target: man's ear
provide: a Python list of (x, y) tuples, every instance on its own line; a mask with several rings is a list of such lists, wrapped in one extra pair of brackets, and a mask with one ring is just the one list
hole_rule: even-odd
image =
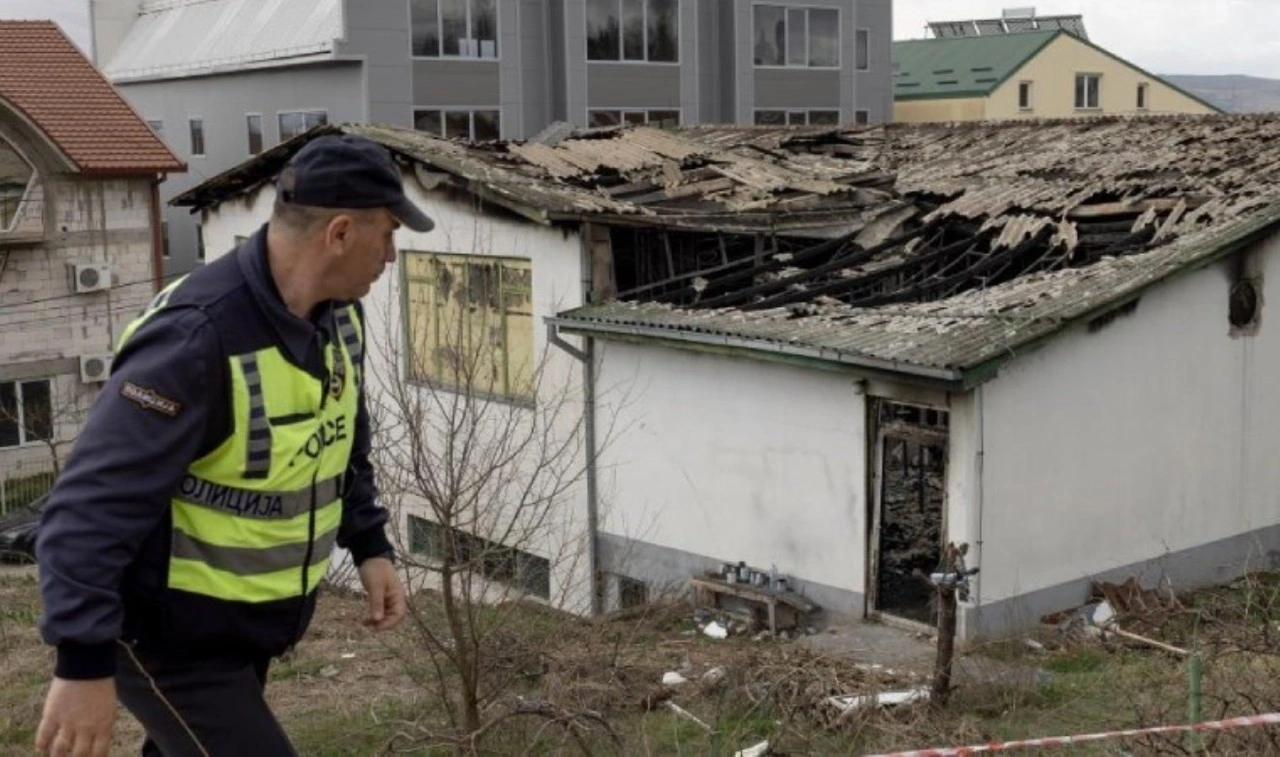
[(349, 239), (354, 223), (354, 219), (350, 214), (340, 213), (332, 218), (325, 227), (325, 241), (327, 247), (341, 246)]

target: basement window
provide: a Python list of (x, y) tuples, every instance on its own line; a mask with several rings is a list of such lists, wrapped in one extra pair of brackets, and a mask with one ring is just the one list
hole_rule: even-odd
[(458, 529), (447, 529), (436, 523), (420, 517), (408, 515), (409, 552), (420, 555), (433, 562), (443, 562), (451, 545), (455, 564), (487, 579), (513, 587), (529, 595), (545, 599), (550, 599), (550, 563), (547, 559), (522, 550), (504, 546)]

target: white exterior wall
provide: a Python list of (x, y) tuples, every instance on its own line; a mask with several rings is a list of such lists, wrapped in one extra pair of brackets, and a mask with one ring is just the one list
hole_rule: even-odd
[[(1224, 262), (1168, 283), (1143, 297), (1136, 310), (1092, 334), (1082, 327), (1002, 367), (999, 377), (968, 399), (956, 436), (960, 439), (951, 470), (983, 471), (980, 489), (960, 487), (969, 504), (981, 502), (981, 532), (975, 516), (953, 525), (952, 534), (982, 544), (979, 599), (984, 605), (1019, 596), (1019, 600), (982, 611), (984, 628), (1031, 623), (1040, 613), (1065, 608), (1085, 599), (1083, 579), (1119, 569), (1126, 574), (1148, 560), (1143, 578), (1152, 584), (1167, 568), (1177, 584), (1232, 578), (1250, 561), (1257, 568), (1274, 563), (1266, 543), (1219, 541), (1280, 524), (1280, 468), (1274, 458), (1280, 446), (1280, 397), (1273, 388), (1280, 373), (1280, 318), (1264, 305), (1257, 336), (1231, 336), (1228, 318), (1229, 264)], [(1264, 275), (1264, 300), (1280, 304), (1280, 241), (1273, 239), (1249, 257), (1249, 265)]]
[[(674, 349), (601, 342), (599, 392), (600, 426), (613, 422), (616, 433), (600, 456), (603, 532), (639, 542), (611, 569), (642, 580), (688, 580), (698, 561), (644, 554), (665, 550), (703, 558), (704, 568), (739, 560), (766, 571), (776, 564), (778, 572), (842, 595), (846, 606), (825, 609), (860, 616), (866, 579), (865, 401), (852, 376)], [(651, 564), (662, 561), (673, 576), (641, 575), (646, 569), (627, 564)]]
[[(428, 192), (406, 174), (406, 193), (436, 221), (436, 228), (426, 235), (403, 229), (396, 236), (397, 250), (526, 258), (532, 261), (535, 359), (545, 354), (544, 396), (565, 390), (574, 401), (564, 414), (566, 422), (559, 438), (572, 433), (572, 423), (582, 417), (581, 363), (548, 343), (542, 318), (583, 303), (581, 247), (577, 232), (541, 227), (498, 211), (478, 215), (469, 200), (446, 197), (443, 192)], [(370, 343), (368, 359), (371, 401), (377, 402), (378, 381), (396, 380), (405, 375), (402, 366), (391, 365), (397, 356), (388, 354), (385, 345), (401, 343), (401, 267), (390, 267), (364, 301)], [(206, 213), (204, 224), (210, 261), (232, 249), (235, 235), (248, 236), (269, 219), (275, 191), (268, 185), (246, 200), (232, 200)], [(548, 540), (543, 556), (584, 552), (586, 529), (586, 490), (584, 481), (573, 487), (565, 498), (569, 506), (547, 530)], [(553, 564), (551, 596), (572, 611), (586, 612), (590, 606), (590, 575), (585, 558)], [(427, 509), (405, 501), (399, 527), (405, 528), (403, 517), (411, 512), (425, 514)], [(529, 414), (528, 410), (512, 407), (511, 412)], [(407, 530), (403, 531), (402, 543), (407, 545)], [(575, 464), (580, 471), (585, 461)]]

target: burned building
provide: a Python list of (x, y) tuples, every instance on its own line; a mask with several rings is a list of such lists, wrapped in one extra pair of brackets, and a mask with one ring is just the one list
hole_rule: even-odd
[[(1267, 269), (1277, 245), (1280, 118), (1214, 116), (844, 128), (549, 129), (528, 142), (467, 145), (383, 127), (327, 127), (370, 135), (400, 155), (420, 199), (458, 224), (397, 242), (410, 258), (417, 253), (527, 260), (532, 318), (547, 322), (494, 347), (515, 359), (569, 338), (589, 357), (582, 402), (628, 431), (591, 455), (594, 485), (579, 498), (591, 525), (593, 596), (609, 598), (621, 583), (677, 584), (702, 569), (738, 559), (776, 568), (830, 613), (929, 621), (928, 596), (914, 575), (936, 568), (944, 542), (969, 544), (969, 565), (981, 568), (962, 610), (963, 634), (1006, 632), (1083, 598), (1092, 579), (1134, 576), (1186, 585), (1224, 578), (1274, 562), (1280, 537), (1265, 451), (1280, 437), (1280, 405), (1264, 389), (1280, 371), (1280, 343), (1266, 326)], [(180, 197), (228, 239), (264, 218), (271, 176), (302, 140), (282, 146)], [(629, 386), (628, 401), (612, 405), (606, 387)], [(474, 231), (478, 217), (491, 229), (484, 244)]]

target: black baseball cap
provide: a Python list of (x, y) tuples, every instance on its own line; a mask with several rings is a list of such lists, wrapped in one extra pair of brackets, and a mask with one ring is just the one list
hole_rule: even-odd
[(298, 205), (339, 209), (363, 209), (385, 207), (405, 226), (415, 231), (426, 232), (434, 229), (435, 223), (406, 197), (399, 173), (388, 150), (376, 142), (356, 135), (345, 134), (321, 136), (311, 141), (295, 154), (277, 178), (277, 191), (282, 201)]

